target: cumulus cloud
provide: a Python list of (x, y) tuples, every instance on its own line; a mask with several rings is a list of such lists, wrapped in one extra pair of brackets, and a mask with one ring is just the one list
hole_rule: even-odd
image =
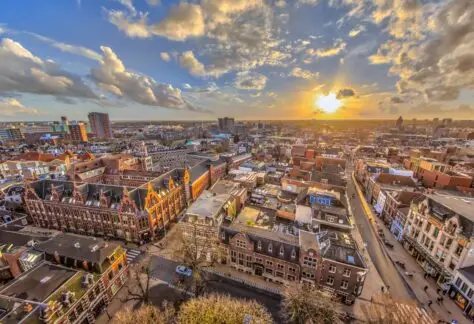
[(289, 76), (295, 77), (297, 78), (301, 78), (309, 80), (318, 77), (319, 73), (318, 72), (314, 72), (300, 68), (301, 67), (295, 67), (290, 71)]
[(183, 52), (179, 59), (179, 60), (181, 67), (186, 68), (189, 72), (191, 74), (195, 76), (204, 76), (206, 73), (204, 65), (200, 62), (198, 60), (194, 55), (195, 54), (191, 51), (185, 51), (187, 52)]
[(136, 103), (151, 106), (175, 109), (186, 109), (196, 111), (203, 110), (194, 106), (183, 98), (181, 90), (170, 85), (156, 82), (153, 78), (139, 73), (128, 70), (111, 48), (102, 46), (103, 58), (100, 63), (99, 67), (91, 69), (91, 73), (90, 78), (103, 90), (111, 93), (117, 97), (126, 99)]
[(80, 77), (64, 70), (54, 62), (50, 60), (44, 60), (36, 56), (17, 42), (8, 38), (4, 38), (0, 44), (0, 93), (24, 93), (43, 94), (57, 96), (96, 99), (97, 95), (84, 83)]
[(115, 0), (118, 2), (128, 9), (132, 14), (136, 14), (136, 10), (133, 4), (132, 0)]
[(160, 56), (163, 61), (169, 62), (171, 59), (170, 54), (167, 52), (162, 52), (161, 51)]
[(356, 96), (355, 95), (355, 91), (353, 89), (349, 88), (342, 88), (344, 89), (339, 89), (336, 96), (339, 99), (350, 97)]
[(323, 57), (327, 57), (336, 56), (342, 53), (346, 46), (345, 42), (341, 40), (337, 40), (333, 45), (333, 46), (325, 48), (317, 49), (309, 49), (305, 52), (310, 56)]
[(133, 16), (128, 14), (123, 11), (117, 10), (108, 10), (106, 12), (108, 17), (108, 21), (114, 25), (128, 36), (132, 38), (148, 38), (153, 35), (147, 21), (147, 14), (140, 14)]
[(254, 72), (250, 72), (247, 71), (243, 72), (238, 72), (234, 83), (235, 87), (239, 89), (250, 90), (263, 90), (265, 87), (268, 78), (261, 74)]
[(0, 115), (3, 116), (14, 116), (22, 114), (34, 115), (38, 115), (39, 113), (37, 109), (29, 107), (24, 106), (20, 101), (15, 98), (7, 98), (1, 99), (0, 97)]
[(173, 7), (166, 18), (159, 23), (151, 27), (152, 33), (156, 35), (165, 37), (172, 40), (179, 41), (183, 41), (189, 38), (203, 36), (205, 31), (204, 13), (203, 12), (201, 6), (194, 4), (190, 4), (182, 2), (177, 7)]
[[(425, 30), (422, 39), (415, 34), (404, 34), (405, 38), (401, 40), (396, 37), (382, 45), (374, 56), (369, 57), (372, 63), (386, 63), (391, 64), (390, 73), (398, 77), (397, 90), (401, 96), (417, 100), (434, 101), (452, 101), (458, 99), (462, 89), (472, 89), (474, 85), (474, 55), (472, 50), (474, 46), (474, 2), (467, 0), (453, 0), (437, 8), (436, 14), (430, 14), (432, 21), (429, 30)], [(410, 3), (406, 9), (419, 12), (426, 16), (434, 7), (426, 7), (420, 8), (419, 4)]]
[(200, 41), (203, 46), (198, 55), (203, 57), (208, 64), (201, 69), (195, 75), (219, 77), (232, 71), (250, 70), (263, 65), (284, 65), (291, 57), (290, 53), (279, 48), (281, 42), (278, 38), (280, 30), (275, 24), (273, 9), (261, 0), (203, 0), (198, 4), (182, 3), (176, 7), (172, 8), (168, 14), (162, 21), (152, 24), (148, 23), (148, 14), (129, 15), (121, 11), (107, 11), (109, 21), (115, 25), (128, 36), (144, 38), (155, 36), (161, 36), (176, 41), (182, 41), (195, 37), (202, 37)]

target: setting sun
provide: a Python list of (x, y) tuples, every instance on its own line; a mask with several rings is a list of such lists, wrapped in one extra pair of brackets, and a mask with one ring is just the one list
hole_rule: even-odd
[(336, 112), (338, 108), (342, 105), (342, 103), (338, 98), (337, 100), (336, 94), (331, 92), (327, 95), (320, 95), (317, 99), (316, 103), (317, 105), (323, 112), (328, 113), (332, 113)]

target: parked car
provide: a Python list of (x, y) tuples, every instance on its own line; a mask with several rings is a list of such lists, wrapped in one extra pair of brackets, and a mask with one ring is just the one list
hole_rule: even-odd
[(387, 247), (392, 248), (395, 246), (387, 240), (384, 240), (384, 243)]
[(192, 276), (192, 269), (189, 268), (183, 265), (178, 265), (176, 268), (176, 273), (180, 275), (188, 277)]

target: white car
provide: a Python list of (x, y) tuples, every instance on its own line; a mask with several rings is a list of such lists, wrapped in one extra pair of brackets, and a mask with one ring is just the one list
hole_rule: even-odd
[(180, 265), (176, 267), (176, 273), (177, 273), (181, 275), (189, 277), (192, 276), (192, 269), (189, 268), (183, 265)]

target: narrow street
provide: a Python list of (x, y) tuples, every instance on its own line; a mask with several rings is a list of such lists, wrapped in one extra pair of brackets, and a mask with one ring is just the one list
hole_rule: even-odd
[(413, 300), (414, 294), (400, 275), (394, 264), (381, 246), (377, 236), (369, 220), (366, 216), (359, 196), (355, 188), (352, 178), (349, 178), (347, 189), (347, 193), (348, 197), (352, 197), (354, 193), (356, 198), (350, 199), (351, 206), (356, 224), (363, 239), (366, 244), (366, 248), (373, 262), (383, 281), (380, 285), (389, 286), (393, 296), (397, 299), (402, 300)]

